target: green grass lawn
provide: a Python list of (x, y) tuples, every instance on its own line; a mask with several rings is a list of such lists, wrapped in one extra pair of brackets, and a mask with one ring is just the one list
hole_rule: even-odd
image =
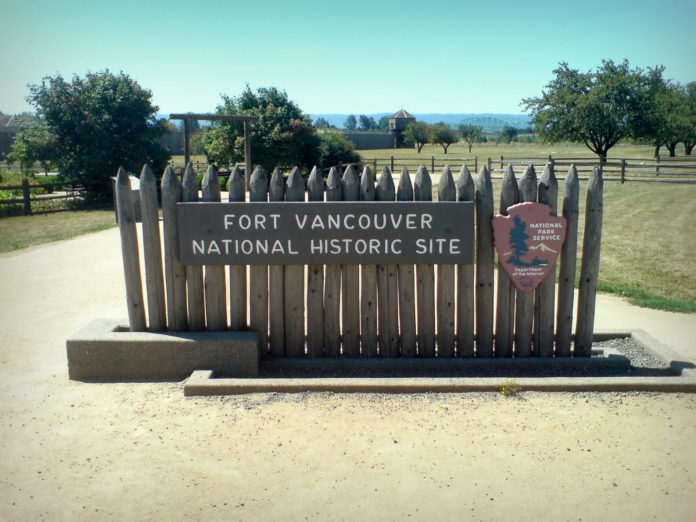
[(40, 215), (22, 216), (0, 218), (0, 252), (7, 252), (35, 245), (66, 239), (93, 232), (104, 230), (116, 226), (114, 212), (113, 210), (85, 210)]

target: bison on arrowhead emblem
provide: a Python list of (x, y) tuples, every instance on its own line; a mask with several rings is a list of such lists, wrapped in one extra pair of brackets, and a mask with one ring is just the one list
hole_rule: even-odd
[(567, 222), (565, 218), (551, 215), (551, 209), (548, 205), (541, 203), (525, 202), (508, 207), (508, 216), (499, 215), (493, 218), (492, 224), (494, 237), (494, 244), (499, 256), (500, 263), (516, 287), (525, 293), (529, 293), (539, 286), (552, 270), (565, 240)]

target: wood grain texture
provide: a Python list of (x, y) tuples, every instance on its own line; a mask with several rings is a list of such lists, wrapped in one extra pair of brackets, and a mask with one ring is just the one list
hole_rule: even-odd
[[(402, 356), (407, 357), (415, 357), (417, 352), (416, 333), (416, 323), (415, 308), (416, 304), (415, 285), (415, 265), (400, 265), (397, 266), (398, 278), (398, 299), (400, 330), (400, 343)], [(407, 168), (403, 167), (399, 181), (397, 192), (397, 201), (413, 201), (414, 197), (413, 185)]]
[(556, 327), (556, 355), (560, 357), (569, 357), (571, 353), (574, 295), (577, 260), (577, 246), (579, 215), (579, 180), (576, 166), (571, 164), (565, 179), (562, 212), (563, 217), (567, 220), (566, 239), (561, 251), (560, 258), (558, 296)]
[(183, 331), (187, 329), (186, 275), (184, 266), (178, 260), (178, 229), (176, 204), (183, 199), (183, 188), (172, 168), (168, 166), (165, 171), (161, 183), (163, 230), (164, 264), (166, 299), (168, 322), (168, 329), (174, 331)]
[[(304, 293), (305, 285), (305, 272), (304, 265), (286, 265), (284, 278), (285, 290), (285, 350), (287, 355), (291, 357), (301, 357), (305, 355), (305, 297)], [(305, 184), (299, 168), (294, 167), (288, 177), (285, 194), (286, 202), (298, 202), (305, 201)]]
[[(327, 356), (339, 356), (341, 349), (341, 317), (340, 313), (341, 301), (341, 282), (343, 269), (342, 265), (326, 265), (325, 272), (324, 297), (324, 351)], [(326, 191), (326, 201), (341, 201), (343, 197), (342, 183), (337, 169), (332, 167), (327, 178)]]
[[(534, 355), (540, 357), (552, 357), (554, 353), (555, 327), (555, 307), (556, 265), (550, 271), (547, 277), (535, 291), (534, 328)], [(557, 216), (558, 184), (552, 163), (547, 163), (538, 184), (538, 201), (551, 207), (551, 216)]]
[[(286, 354), (285, 345), (286, 341), (285, 328), (285, 267), (282, 265), (271, 265), (268, 267), (269, 279), (268, 288), (269, 310), (269, 351), (272, 356), (283, 356)], [(274, 202), (285, 201), (285, 182), (280, 169), (277, 166), (273, 171), (269, 185), (269, 201)]]
[(162, 260), (162, 253), (158, 210), (157, 181), (149, 166), (145, 165), (141, 171), (140, 182), (140, 193), (142, 222), (143, 254), (145, 269), (147, 302), (149, 330), (157, 332), (165, 331), (167, 327), (164, 282)]
[[(225, 267), (221, 265), (210, 265), (205, 267), (204, 276), (204, 289), (207, 329), (211, 331), (225, 331), (227, 327), (226, 286)], [(221, 198), (221, 191), (216, 170), (211, 164), (207, 170), (202, 182), (202, 201), (209, 202), (220, 202)]]
[[(528, 357), (532, 355), (533, 326), (534, 314), (534, 293), (526, 294), (518, 290), (516, 298), (515, 339), (515, 356), (520, 357)], [(535, 202), (537, 198), (537, 176), (532, 164), (526, 170), (519, 182), (519, 192), (520, 202)]]
[[(377, 266), (373, 264), (364, 264), (360, 266), (361, 276), (360, 309), (361, 333), (361, 352), (364, 357), (375, 357), (378, 353), (377, 337), (378, 327), (378, 299)], [(360, 179), (360, 201), (375, 201), (375, 180), (370, 167), (364, 167)], [(383, 350), (382, 345), (380, 345), (380, 354)]]
[(489, 169), (483, 166), (475, 182), (476, 225), (477, 229), (476, 240), (476, 334), (477, 338), (476, 357), (489, 357), (493, 356), (494, 270), (494, 259), (492, 229), (491, 221), (493, 217), (493, 189)]
[[(343, 333), (342, 338), (344, 356), (358, 356), (360, 348), (360, 278), (359, 265), (343, 265), (342, 290), (342, 323)], [(360, 179), (355, 168), (351, 164), (344, 173), (342, 179), (343, 201), (358, 201), (360, 196)]]
[(601, 168), (595, 167), (588, 182), (585, 211), (585, 224), (579, 289), (578, 296), (577, 323), (574, 355), (578, 357), (590, 357), (593, 338), (597, 280), (599, 271), (603, 215), (603, 178)]
[[(307, 356), (314, 357), (324, 355), (324, 324), (323, 319), (324, 265), (309, 265), (307, 271), (307, 302), (306, 306), (307, 324)], [(314, 167), (310, 174), (307, 185), (308, 200), (313, 202), (324, 201), (325, 184), (320, 170)]]
[[(398, 288), (398, 269), (396, 264), (377, 265), (377, 282), (378, 286), (380, 355), (384, 357), (395, 357), (400, 355), (399, 344)], [(394, 201), (397, 196), (392, 174), (388, 167), (384, 166), (376, 188), (375, 195), (376, 201)]]
[[(259, 347), (260, 355), (264, 356), (268, 351), (269, 332), (268, 327), (268, 266), (256, 266), (250, 266), (249, 273), (249, 303), (250, 329), (259, 332)], [(260, 202), (267, 201), (268, 193), (268, 176), (263, 167), (258, 166), (252, 174), (249, 183), (249, 201), (254, 202)]]
[[(229, 265), (229, 285), (230, 305), (229, 316), (230, 329), (234, 331), (244, 330), (248, 327), (247, 310), (247, 269), (246, 265)], [(246, 182), (240, 168), (235, 165), (228, 180), (229, 202), (244, 202), (246, 198)]]
[(122, 166), (118, 171), (115, 189), (116, 195), (117, 214), (121, 241), (127, 304), (130, 330), (134, 332), (145, 331), (146, 325), (140, 269), (139, 253), (133, 197), (129, 178)]
[[(418, 355), (422, 357), (435, 357), (435, 300), (434, 265), (416, 265), (417, 312), (418, 344)], [(422, 164), (417, 172), (414, 184), (414, 201), (432, 201), (432, 182), (429, 172)]]
[[(205, 310), (203, 280), (203, 271), (201, 266), (186, 265), (187, 294), (188, 316), (188, 324), (189, 330), (196, 331), (200, 331), (205, 329)], [(194, 202), (199, 200), (198, 189), (198, 183), (192, 165), (189, 163), (186, 167), (182, 181), (183, 189), (183, 202)]]
[[(457, 288), (456, 295), (457, 303), (456, 316), (457, 356), (462, 357), (474, 357), (475, 325), (475, 267), (473, 263), (468, 265), (457, 265)], [(475, 202), (475, 185), (469, 169), (464, 164), (455, 182), (457, 191), (457, 201)], [(475, 222), (470, 225), (475, 228)]]
[[(438, 357), (453, 357), (455, 353), (455, 265), (447, 264), (439, 264), (437, 268), (437, 349)], [(456, 188), (453, 176), (448, 166), (444, 166), (438, 186), (438, 201), (456, 201)]]
[[(495, 357), (512, 357), (514, 344), (515, 296), (515, 287), (502, 265), (500, 258), (498, 262), (497, 287), (497, 305), (495, 339)], [(499, 213), (504, 216), (508, 215), (507, 209), (518, 202), (519, 196), (519, 191), (516, 178), (512, 166), (508, 165), (505, 171), (501, 189)]]

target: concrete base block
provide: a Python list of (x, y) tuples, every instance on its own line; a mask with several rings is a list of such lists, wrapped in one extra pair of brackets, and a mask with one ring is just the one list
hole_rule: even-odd
[(93, 322), (67, 340), (66, 344), (68, 361), (69, 378), (76, 380), (111, 381), (181, 380), (190, 376), (193, 371), (205, 369), (237, 377), (257, 378), (259, 369), (258, 332), (131, 332), (122, 327), (116, 321), (98, 320)]

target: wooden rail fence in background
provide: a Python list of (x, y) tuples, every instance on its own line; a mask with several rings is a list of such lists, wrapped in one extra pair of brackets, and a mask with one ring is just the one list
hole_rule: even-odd
[[(260, 331), (260, 350), (263, 357), (469, 357), (590, 356), (593, 333), (595, 300), (601, 238), (603, 178), (601, 168), (593, 169), (588, 187), (579, 298), (575, 308), (574, 289), (577, 256), (579, 180), (577, 169), (571, 165), (565, 178), (560, 205), (554, 165), (549, 162), (538, 179), (534, 165), (528, 165), (518, 182), (513, 166), (506, 165), (498, 209), (503, 215), (516, 202), (539, 201), (550, 205), (554, 215), (558, 209), (568, 221), (567, 240), (559, 259), (559, 284), (550, 279), (531, 295), (515, 291), (504, 270), (498, 270), (496, 282), (491, 221), (495, 202), (489, 167), (483, 166), (474, 180), (467, 165), (462, 167), (455, 178), (445, 165), (437, 188), (439, 201), (471, 201), (475, 202), (476, 265), (359, 265), (355, 265), (261, 266), (184, 266), (177, 260), (177, 202), (221, 200), (216, 170), (208, 168), (200, 194), (192, 166), (187, 167), (182, 184), (169, 166), (161, 181), (163, 227), (161, 240), (157, 214), (157, 192), (153, 174), (144, 167), (138, 196), (131, 191), (129, 178), (121, 168), (117, 177), (116, 192), (131, 329), (159, 331), (250, 329)], [(248, 201), (431, 201), (433, 184), (428, 169), (421, 164), (413, 180), (405, 167), (396, 184), (390, 168), (384, 166), (377, 181), (368, 166), (360, 173), (352, 165), (342, 173), (332, 167), (325, 180), (317, 168), (310, 174), (307, 187), (297, 168), (285, 180), (278, 168), (270, 176), (258, 166), (251, 177)], [(133, 198), (141, 197), (145, 295), (143, 289)], [(244, 177), (237, 167), (230, 173), (230, 201), (245, 201)], [(577, 316), (576, 332), (572, 332), (574, 309)]]

